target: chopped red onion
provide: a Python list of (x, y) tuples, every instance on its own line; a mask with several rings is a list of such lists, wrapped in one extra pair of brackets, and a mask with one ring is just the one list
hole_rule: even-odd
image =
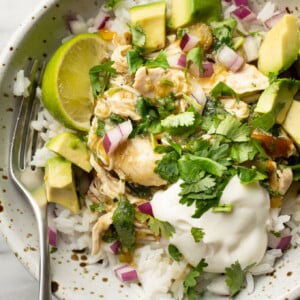
[(120, 241), (117, 241), (113, 242), (110, 246), (110, 248), (114, 255), (118, 255), (119, 251), (119, 249), (121, 245)]
[(244, 6), (240, 6), (238, 7), (231, 13), (235, 16), (240, 20), (246, 21), (248, 22), (256, 20), (256, 14), (248, 7)]
[(132, 131), (133, 129), (132, 124), (130, 120), (121, 123), (116, 127), (112, 129), (106, 133), (103, 139), (103, 145), (105, 150), (107, 154), (109, 154), (113, 153), (120, 143), (124, 142), (128, 137)]
[(214, 64), (211, 62), (203, 62), (202, 67), (203, 65), (204, 70), (205, 71), (200, 73), (200, 77), (211, 77), (213, 75), (214, 71), (213, 66)]
[(100, 29), (105, 28), (106, 24), (110, 19), (110, 17), (109, 16), (105, 16), (101, 22), (100, 23), (98, 27), (98, 29)]
[(153, 216), (153, 212), (151, 203), (149, 202), (145, 202), (145, 203), (138, 205), (138, 207), (139, 211), (145, 214), (147, 214)]
[(186, 56), (183, 54), (181, 54), (178, 59), (177, 64), (179, 66), (185, 68), (186, 64)]
[(229, 47), (225, 45), (218, 51), (218, 58), (219, 62), (229, 69), (234, 72), (236, 72), (241, 68), (244, 63), (244, 59), (242, 57)]
[(199, 43), (200, 39), (200, 38), (194, 35), (187, 33), (185, 33), (181, 40), (180, 44), (180, 48), (184, 51), (186, 52), (190, 50), (196, 46)]
[(192, 63), (190, 63), (189, 68), (189, 73), (194, 76), (196, 77), (200, 77), (202, 78), (207, 77), (211, 77), (214, 71), (213, 67), (213, 63), (211, 62), (203, 62), (202, 67), (203, 65), (204, 72), (201, 70), (199, 68), (196, 64)]
[(168, 63), (171, 68), (183, 69), (185, 68), (185, 64), (183, 65), (179, 65), (178, 61), (179, 61), (182, 55), (184, 56), (184, 55), (180, 53), (176, 53), (176, 54), (171, 55), (167, 57)]
[(270, 29), (274, 27), (281, 19), (286, 13), (285, 11), (280, 11), (282, 12), (278, 12), (269, 18), (264, 22), (265, 27), (268, 29)]
[(237, 6), (249, 6), (248, 0), (234, 0), (234, 4)]
[(55, 204), (53, 203), (48, 203), (47, 212), (48, 231), (49, 244), (53, 247), (57, 248), (57, 232), (54, 220), (55, 217), (55, 213), (54, 208), (55, 210)]
[(127, 282), (138, 281), (138, 278), (137, 271), (132, 267), (127, 264), (125, 264), (123, 265), (118, 267), (114, 269), (115, 275), (124, 282)]
[(287, 228), (285, 228), (281, 233), (279, 237), (275, 236), (273, 233), (269, 233), (268, 236), (268, 246), (273, 249), (279, 249), (284, 250), (288, 248), (292, 239), (292, 235), (290, 234), (290, 230)]

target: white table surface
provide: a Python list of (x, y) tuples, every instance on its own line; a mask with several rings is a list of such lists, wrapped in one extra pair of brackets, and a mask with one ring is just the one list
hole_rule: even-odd
[[(38, 283), (27, 271), (10, 250), (0, 234), (0, 300), (31, 300), (38, 299)], [(7, 42), (16, 29), (30, 13), (34, 7), (44, 0), (0, 0), (0, 51)]]

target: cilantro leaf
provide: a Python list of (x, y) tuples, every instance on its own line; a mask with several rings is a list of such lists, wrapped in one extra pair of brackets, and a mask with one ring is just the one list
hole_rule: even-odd
[(203, 239), (205, 233), (204, 232), (202, 228), (200, 228), (192, 227), (191, 229), (191, 233), (193, 237), (195, 242), (198, 243)]
[(135, 49), (133, 50), (131, 50), (127, 51), (126, 55), (128, 67), (129, 73), (132, 74), (136, 73), (137, 70), (144, 65), (144, 58), (141, 56), (139, 51)]
[(224, 119), (222, 120), (215, 118), (214, 120), (214, 124), (209, 127), (212, 127), (208, 130), (208, 134), (215, 134), (223, 136), (226, 139), (228, 139), (233, 142), (245, 142), (249, 140), (250, 140), (251, 128), (245, 123), (241, 123), (238, 119), (233, 116), (229, 114), (226, 114)]
[(223, 165), (209, 158), (205, 157), (201, 157), (193, 155), (188, 155), (188, 154), (180, 158), (178, 163), (181, 173), (181, 175), (183, 170), (189, 167), (194, 169), (193, 170), (194, 176), (196, 175), (196, 172), (204, 171), (211, 174), (216, 176), (221, 177), (226, 169), (227, 168)]
[(104, 203), (102, 202), (95, 204), (91, 204), (89, 207), (91, 212), (104, 212), (106, 208)]
[(195, 118), (195, 114), (192, 112), (187, 111), (176, 115), (170, 115), (166, 118), (161, 121), (162, 126), (167, 128), (174, 127), (187, 126), (191, 126), (194, 124)]
[(174, 260), (178, 262), (182, 259), (182, 255), (176, 246), (172, 244), (171, 243), (168, 247), (168, 251), (170, 255)]
[(142, 49), (143, 48), (145, 44), (146, 38), (145, 34), (143, 30), (140, 26), (139, 24), (132, 25), (128, 24), (132, 37), (132, 45), (138, 49)]
[(210, 176), (206, 176), (196, 182), (192, 182), (186, 183), (181, 184), (182, 189), (180, 195), (186, 195), (192, 193), (198, 193), (205, 192), (209, 189), (210, 189), (216, 185), (216, 179)]
[(201, 274), (208, 265), (205, 261), (206, 260), (202, 259), (197, 266), (192, 269), (188, 274), (185, 279), (183, 284), (184, 286), (184, 292), (188, 299), (188, 300), (192, 300), (196, 299), (194, 295), (198, 292), (196, 291), (197, 281), (198, 279)]
[(185, 72), (187, 72), (188, 68), (190, 64), (190, 63), (194, 63), (199, 69), (202, 72), (204, 72), (204, 69), (202, 64), (203, 56), (203, 48), (199, 47), (195, 47), (188, 52), (186, 56), (186, 61)]
[(256, 144), (252, 139), (250, 142), (238, 143), (233, 143), (232, 148), (231, 146), (231, 151), (230, 155), (232, 159), (239, 163), (243, 163), (244, 162), (253, 160), (255, 156), (259, 153), (259, 151)]
[(161, 178), (169, 182), (169, 183), (173, 183), (177, 181), (179, 177), (179, 173), (178, 164), (179, 155), (176, 151), (172, 151), (170, 152), (165, 154), (161, 160), (157, 162), (156, 163), (156, 167), (154, 170), (155, 173), (159, 174)]
[(146, 64), (146, 67), (154, 68), (155, 67), (160, 67), (168, 70), (169, 66), (166, 55), (165, 51), (161, 50), (155, 59), (152, 60), (150, 59), (147, 60), (145, 66)]
[(121, 199), (118, 206), (114, 212), (112, 218), (113, 224), (115, 228), (122, 246), (130, 250), (132, 249), (135, 243), (136, 239), (135, 231), (134, 227), (135, 211), (133, 206), (129, 201), (125, 199)]
[(244, 276), (243, 271), (239, 262), (237, 260), (236, 262), (231, 265), (231, 266), (226, 268), (225, 270), (225, 274), (227, 278), (226, 281), (226, 283), (229, 288), (230, 292), (230, 296), (233, 297), (238, 294), (242, 287), (244, 279)]
[(251, 124), (253, 127), (261, 129), (265, 131), (270, 131), (270, 129), (274, 126), (276, 122), (276, 117), (272, 110), (271, 112), (265, 113), (266, 114), (257, 115), (251, 120)]
[(102, 137), (105, 135), (105, 122), (103, 120), (99, 119), (97, 121), (96, 135)]
[(235, 98), (238, 102), (240, 100), (238, 94), (230, 87), (223, 82), (221, 81), (215, 86), (211, 92), (211, 96), (217, 99), (220, 97), (225, 96), (231, 96)]
[(258, 171), (257, 169), (253, 168), (249, 169), (249, 168), (242, 167), (238, 167), (237, 169), (237, 173), (240, 180), (242, 184), (248, 184), (262, 180), (263, 180), (269, 177), (268, 176)]
[(169, 222), (158, 220), (160, 219), (155, 218), (150, 215), (138, 212), (136, 215), (137, 220), (138, 220), (143, 223), (146, 223), (153, 234), (157, 237), (161, 236), (167, 239), (170, 239), (175, 231), (175, 229)]
[(91, 68), (89, 72), (90, 80), (93, 94), (94, 98), (96, 98), (104, 92), (107, 88), (109, 84), (110, 77), (116, 75), (116, 70), (111, 66), (115, 63), (112, 61), (107, 61), (102, 64), (98, 65), (97, 65)]
[(108, 8), (114, 8), (118, 3), (122, 1), (123, 0), (107, 0), (105, 4), (105, 7)]
[(233, 34), (235, 30), (237, 25), (237, 21), (233, 18), (229, 18), (219, 22), (211, 22), (210, 25), (212, 29), (213, 34), (216, 38), (214, 40), (213, 46), (214, 50), (217, 50), (225, 44), (226, 45), (230, 47), (233, 47)]

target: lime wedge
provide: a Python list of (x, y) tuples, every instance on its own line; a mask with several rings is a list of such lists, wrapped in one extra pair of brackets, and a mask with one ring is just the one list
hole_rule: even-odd
[(80, 34), (70, 39), (60, 46), (51, 58), (45, 69), (44, 75), (42, 81), (42, 100), (45, 107), (55, 118), (69, 128), (81, 131), (88, 131), (90, 126), (90, 120), (93, 110), (91, 88), (89, 76), (89, 72), (90, 68), (101, 63), (105, 55), (105, 42), (96, 34), (84, 33), (86, 34)]

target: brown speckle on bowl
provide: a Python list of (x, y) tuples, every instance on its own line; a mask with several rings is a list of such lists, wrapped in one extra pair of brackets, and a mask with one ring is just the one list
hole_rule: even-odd
[(79, 259), (78, 255), (76, 254), (72, 254), (71, 259), (75, 261), (78, 261)]
[(8, 178), (8, 176), (4, 175), (2, 177), (3, 180), (7, 180)]
[(293, 274), (290, 270), (288, 273), (287, 271), (287, 276), (291, 276)]
[(9, 50), (12, 51), (15, 49), (12, 47), (10, 47)]
[(6, 189), (3, 189), (2, 192), (5, 193), (6, 193)]
[(107, 277), (103, 277), (102, 280), (104, 282), (108, 282), (108, 278)]
[(82, 255), (81, 258), (81, 260), (86, 261), (88, 259), (86, 255)]
[(1, 214), (4, 210), (4, 208), (2, 204), (0, 202), (0, 212)]
[(9, 112), (13, 112), (13, 108), (7, 108), (6, 111)]
[(81, 262), (80, 265), (80, 267), (86, 267), (87, 264), (83, 262)]
[(51, 289), (52, 293), (56, 293), (57, 292), (59, 288), (59, 284), (55, 281), (52, 281), (51, 284)]

